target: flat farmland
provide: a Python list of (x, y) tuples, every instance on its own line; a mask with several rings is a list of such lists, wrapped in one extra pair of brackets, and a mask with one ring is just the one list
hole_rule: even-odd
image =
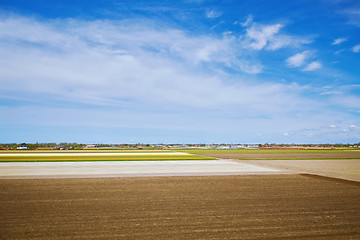
[[(3, 161), (0, 165), (0, 239), (176, 239), (352, 239), (360, 239), (360, 177), (360, 159), (324, 160), (326, 159), (304, 160), (215, 160), (214, 151), (208, 151), (204, 157), (202, 153), (148, 152), (122, 153), (112, 152), (47, 152), (27, 152), (26, 156), (18, 152), (2, 153)], [(216, 154), (242, 154), (244, 153), (231, 151), (216, 152)], [(287, 152), (269, 151), (265, 154), (290, 154)], [(333, 176), (337, 178), (323, 177), (318, 175)], [(318, 152), (304, 152), (309, 155)], [(255, 151), (251, 154), (265, 153)]]
[(314, 176), (293, 174), (289, 175), (220, 176), (184, 177), (100, 178), (60, 179), (0, 179), (0, 239), (173, 239), (325, 239), (360, 239), (360, 183)]
[(218, 158), (225, 159), (360, 159), (360, 151), (332, 150), (190, 150), (189, 153), (197, 154), (202, 156)]
[(17, 151), (13, 152), (0, 152), (0, 162), (56, 162), (67, 161), (65, 162), (74, 161), (159, 161), (182, 160), (212, 160), (215, 158), (186, 153), (170, 152), (145, 152), (141, 151), (133, 152), (90, 152), (86, 151), (78, 152), (20, 152)]
[(278, 160), (269, 159), (265, 160), (237, 160), (238, 162), (249, 163), (263, 167), (267, 167), (272, 168), (285, 170), (287, 171), (300, 172), (337, 178), (360, 182), (360, 159), (313, 159), (299, 160), (295, 159), (291, 160)]
[(175, 161), (93, 161), (71, 162), (4, 162), (0, 163), (0, 178), (22, 179), (47, 178), (66, 178), (109, 177), (132, 177), (155, 176), (188, 176), (211, 175), (238, 175), (261, 174), (288, 174), (288, 171), (279, 170), (272, 168), (264, 167), (246, 163), (241, 163), (236, 161), (222, 160), (181, 160)]
[(302, 172), (355, 181), (360, 181), (360, 150), (287, 150), (282, 150), (262, 149), (250, 150), (238, 149), (236, 150), (197, 150), (187, 151), (189, 152), (203, 156), (221, 159), (232, 159), (244, 163), (248, 163), (264, 167), (268, 167), (290, 171), (298, 172)]

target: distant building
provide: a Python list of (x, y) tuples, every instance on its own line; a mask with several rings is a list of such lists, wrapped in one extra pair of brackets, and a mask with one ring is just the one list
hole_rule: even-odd
[(216, 149), (230, 149), (230, 146), (220, 146)]
[(69, 150), (73, 149), (73, 147), (65, 146), (57, 146), (53, 148), (55, 149), (53, 150)]
[(93, 148), (97, 146), (94, 144), (86, 144), (88, 145), (84, 146), (84, 148)]
[(28, 149), (28, 145), (26, 144), (22, 144), (16, 148), (19, 150), (27, 150)]

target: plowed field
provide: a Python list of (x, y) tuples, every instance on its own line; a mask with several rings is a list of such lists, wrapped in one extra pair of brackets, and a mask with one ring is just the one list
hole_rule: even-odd
[(0, 239), (163, 239), (315, 239), (360, 239), (360, 183), (305, 175), (258, 175), (256, 176), (214, 176), (192, 177), (112, 178), (52, 179), (0, 179)]

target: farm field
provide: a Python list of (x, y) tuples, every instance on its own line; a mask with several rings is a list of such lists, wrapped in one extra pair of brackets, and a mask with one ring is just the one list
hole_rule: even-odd
[(0, 179), (0, 239), (141, 239), (298, 239), (360, 239), (360, 183), (312, 176), (311, 175), (288, 175), (228, 176), (128, 178), (38, 179)]
[(0, 162), (14, 162), (18, 161), (22, 162), (43, 161), (143, 161), (180, 160), (212, 160), (216, 158), (219, 159), (274, 159), (360, 159), (360, 150), (300, 150), (278, 149), (246, 149), (224, 150), (215, 150), (211, 149), (207, 150), (199, 149), (194, 150), (185, 150), (169, 151), (165, 150), (157, 151), (145, 151), (141, 150), (123, 151), (109, 151), (103, 150), (97, 151), (91, 150), (59, 151), (4, 151), (0, 152)]
[(269, 149), (263, 150), (259, 149), (253, 150), (245, 150), (242, 149), (238, 150), (190, 150), (186, 152), (203, 156), (210, 157), (225, 159), (360, 159), (360, 151), (356, 150), (350, 151), (352, 150), (277, 150), (273, 150)]
[(163, 151), (155, 152), (156, 151), (148, 152), (139, 151), (135, 152), (90, 152), (86, 151), (68, 152), (24, 152), (15, 151), (11, 152), (0, 152), (0, 162), (50, 162), (73, 161), (159, 161), (182, 160), (212, 160), (215, 158), (185, 153), (171, 152), (165, 152)]
[[(271, 173), (275, 170), (291, 172), (309, 173), (356, 181), (360, 181), (360, 151), (334, 150), (263, 150), (241, 150), (191, 150), (192, 153), (167, 151), (120, 151), (5, 151), (0, 153), (0, 177), (31, 176), (81, 176), (137, 176), (202, 175), (237, 174), (266, 172)], [(55, 164), (38, 165), (47, 162)], [(140, 162), (136, 166), (130, 162)], [(210, 165), (207, 160), (215, 161)], [(160, 162), (156, 165), (150, 163), (152, 162)], [(180, 163), (183, 161), (189, 164)], [(224, 160), (216, 160), (216, 158)]]
[(324, 176), (355, 181), (360, 182), (360, 159), (333, 159), (329, 160), (325, 159), (311, 159), (301, 160), (297, 159), (287, 160), (281, 159), (283, 160), (266, 159), (268, 160), (237, 160), (238, 162), (243, 163), (250, 163), (258, 166), (284, 170), (302, 173), (307, 173)]
[[(360, 239), (360, 231), (360, 159), (318, 160), (216, 160), (214, 153), (202, 155), (166, 151), (148, 152), (139, 151), (135, 152), (76, 152), (51, 152), (1, 153), (0, 178), (0, 239), (211, 239)], [(219, 154), (244, 154), (227, 150)], [(275, 151), (262, 150), (269, 155), (280, 153)], [(336, 178), (322, 177), (318, 175), (330, 176)]]
[(178, 149), (175, 151), (180, 152), (184, 152), (197, 154), (206, 153), (270, 153), (268, 154), (277, 153), (332, 153), (339, 152), (337, 153), (350, 152), (360, 152), (360, 149), (353, 149), (349, 148), (343, 149), (270, 149), (244, 148), (240, 148), (238, 149)]
[(189, 152), (203, 156), (212, 157), (219, 159), (230, 159), (237, 160), (244, 163), (249, 163), (264, 167), (268, 167), (290, 171), (299, 172), (303, 172), (356, 181), (360, 181), (360, 151), (356, 150), (300, 150), (278, 149), (259, 149), (251, 150), (237, 149), (235, 150), (193, 150)]
[(158, 176), (188, 176), (211, 175), (221, 175), (276, 174), (287, 174), (288, 171), (279, 170), (267, 167), (258, 166), (246, 163), (241, 163), (228, 160), (179, 160), (177, 161), (174, 160), (170, 161), (94, 161), (72, 162), (4, 162), (0, 163), (0, 178), (22, 179), (23, 178), (31, 179), (36, 178), (71, 178), (104, 177), (123, 177)]

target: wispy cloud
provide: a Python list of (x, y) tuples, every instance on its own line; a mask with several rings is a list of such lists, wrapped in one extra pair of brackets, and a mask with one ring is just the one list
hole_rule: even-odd
[(342, 43), (347, 41), (347, 38), (339, 38), (335, 39), (332, 43), (332, 45), (338, 45)]
[(304, 65), (305, 61), (308, 57), (309, 55), (309, 51), (305, 51), (301, 53), (298, 53), (290, 57), (286, 60), (287, 64), (292, 67), (299, 67), (303, 65)]
[[(127, 22), (98, 21), (88, 22), (70, 20), (62, 22), (51, 22), (43, 23), (34, 19), (18, 17), (11, 17), (2, 20), (0, 24), (2, 44), (0, 51), (2, 57), (0, 69), (3, 79), (1, 89), (9, 91), (26, 91), (31, 99), (34, 94), (53, 96), (50, 98), (89, 104), (116, 106), (130, 106), (140, 104), (156, 104), (164, 102), (181, 106), (215, 108), (225, 105), (229, 106), (252, 106), (252, 111), (259, 109), (267, 110), (259, 96), (270, 99), (275, 95), (287, 98), (291, 88), (296, 94), (297, 86), (279, 84), (262, 84), (254, 86), (245, 80), (237, 79), (237, 84), (228, 85), (226, 79), (233, 77), (216, 73), (216, 66), (220, 64), (254, 74), (259, 71), (258, 67), (242, 57), (236, 47), (236, 40), (226, 38), (222, 39), (205, 36), (187, 36), (184, 31), (173, 29), (160, 30), (153, 26)], [(215, 71), (209, 72), (209, 66), (215, 66)], [(274, 99), (274, 105), (281, 103), (278, 99)], [(17, 71), (19, 65), (23, 66), (21, 71)], [(277, 111), (274, 107), (271, 111)]]
[(251, 24), (253, 24), (253, 19), (255, 18), (251, 15), (249, 15), (246, 19), (246, 21), (242, 23), (237, 22), (239, 21), (234, 22), (234, 24), (239, 24), (243, 26), (244, 27), (246, 27), (250, 25)]
[(206, 13), (207, 18), (217, 18), (221, 16), (222, 16), (222, 12), (221, 11), (213, 10), (207, 10)]
[(319, 69), (323, 66), (322, 65), (319, 61), (314, 61), (310, 63), (307, 63), (308, 58), (312, 57), (309, 51), (304, 51), (300, 53), (298, 53), (286, 59), (287, 65), (291, 67), (300, 67), (306, 65), (304, 69), (303, 67), (303, 71), (314, 71)]
[(345, 49), (341, 49), (337, 51), (336, 50), (335, 54), (339, 54), (345, 51)]
[(355, 125), (350, 125), (352, 126), (349, 126), (350, 131), (359, 131), (360, 133), (360, 127)]
[(351, 109), (356, 112), (360, 113), (360, 98), (357, 96), (351, 95), (347, 93), (343, 93), (345, 94), (337, 95), (333, 96), (333, 98), (329, 99), (330, 102), (338, 106), (341, 106), (348, 109)]
[(310, 63), (304, 68), (304, 71), (314, 71), (319, 69), (323, 66), (322, 65), (321, 63), (317, 61), (314, 61)]
[(359, 7), (357, 3), (357, 6), (351, 6), (342, 10), (341, 11), (342, 14), (346, 15), (348, 19), (348, 23), (351, 24), (355, 25), (359, 27), (360, 27), (360, 5)]
[(352, 50), (353, 52), (358, 53), (360, 52), (360, 44), (356, 45), (352, 48)]
[(310, 128), (302, 128), (294, 131), (290, 131), (283, 134), (288, 138), (298, 138), (302, 136), (307, 138), (308, 139), (320, 139), (325, 137), (331, 137), (339, 140), (340, 141), (343, 139), (350, 138), (355, 140), (356, 139), (356, 135), (360, 133), (360, 127), (357, 127), (359, 126), (353, 124), (349, 124), (349, 122), (343, 122), (345, 123), (339, 125), (337, 124), (321, 124), (318, 126)]
[(286, 34), (281, 34), (280, 31), (284, 26), (284, 25), (280, 23), (272, 24), (260, 24), (253, 21), (253, 17), (250, 15), (245, 22), (240, 24), (246, 29), (246, 34), (244, 37), (244, 43), (254, 50), (260, 50), (264, 49), (269, 50), (277, 50), (284, 47), (297, 47), (311, 42), (310, 40), (304, 37), (299, 37), (293, 36)]
[(256, 50), (260, 50), (264, 48), (267, 44), (273, 42), (274, 40), (274, 35), (279, 32), (279, 30), (284, 26), (280, 24), (273, 24), (275, 25), (260, 26), (254, 25), (251, 27), (247, 29), (247, 33), (246, 36), (250, 41), (250, 47)]

